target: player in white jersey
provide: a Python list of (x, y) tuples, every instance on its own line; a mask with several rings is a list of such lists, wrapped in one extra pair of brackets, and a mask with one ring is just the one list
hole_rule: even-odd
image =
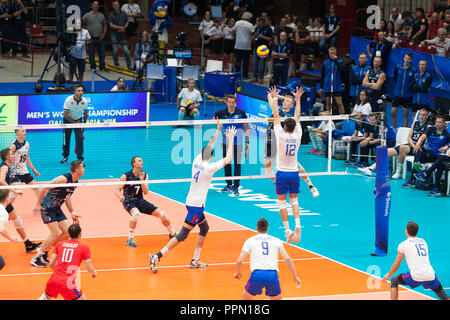
[(0, 189), (0, 234), (11, 242), (18, 241), (18, 238), (13, 236), (9, 234), (5, 226), (9, 219), (9, 214), (6, 209), (5, 209), (8, 204), (9, 200), (9, 195), (10, 191), (7, 189)]
[(275, 300), (281, 299), (281, 291), (278, 276), (279, 269), (278, 266), (278, 254), (282, 256), (293, 275), (298, 288), (301, 288), (301, 281), (296, 273), (295, 266), (284, 248), (281, 240), (267, 234), (268, 228), (268, 221), (263, 218), (258, 220), (256, 229), (258, 234), (246, 240), (236, 264), (236, 270), (234, 277), (240, 280), (242, 264), (247, 255), (250, 254), (250, 268), (252, 272), (242, 294), (242, 300), (252, 300), (254, 296), (262, 293), (262, 288), (265, 288), (265, 293), (270, 299)]
[[(300, 214), (298, 201), (299, 185), (299, 177), (297, 163), (297, 155), (301, 142), (302, 132), (300, 124), (301, 97), (304, 92), (304, 88), (297, 88), (294, 94), (296, 100), (296, 105), (294, 114), (294, 118), (287, 118), (284, 122), (284, 127), (281, 126), (279, 114), (279, 110), (277, 98), (278, 93), (275, 88), (270, 88), (268, 94), (268, 101), (273, 113), (274, 121), (274, 129), (277, 142), (277, 157), (276, 190), (281, 218), (285, 228), (285, 233), (288, 244), (292, 241), (298, 243), (301, 237)], [(295, 221), (295, 231), (293, 232), (289, 229), (289, 224), (287, 206), (287, 194), (289, 194), (289, 201), (291, 205)]]
[(438, 297), (443, 300), (449, 300), (449, 298), (446, 294), (431, 265), (429, 259), (429, 253), (427, 244), (424, 239), (417, 237), (418, 229), (418, 225), (414, 222), (408, 222), (405, 232), (408, 239), (400, 243), (397, 250), (398, 254), (396, 259), (389, 272), (383, 277), (382, 281), (388, 281), (391, 277), (398, 269), (404, 257), (410, 271), (399, 275), (391, 279), (391, 300), (398, 300), (398, 285), (406, 285), (412, 288), (423, 286), (424, 288), (433, 290)]
[[(30, 146), (29, 142), (25, 140), (26, 136), (26, 129), (15, 129), (16, 139), (10, 146), (11, 153), (14, 157), (14, 162), (11, 166), (10, 170), (11, 184), (15, 184), (21, 182), (28, 184), (32, 184), (36, 182), (33, 177), (29, 172), (27, 166), (28, 165), (35, 175), (39, 177), (40, 173), (36, 170), (31, 161), (29, 156), (29, 152)], [(33, 190), (37, 196), (40, 190), (38, 188), (34, 188)], [(11, 202), (14, 202), (15, 197), (11, 197)]]
[(209, 163), (213, 155), (215, 141), (221, 132), (222, 125), (217, 120), (217, 131), (209, 143), (195, 159), (192, 166), (192, 176), (190, 188), (186, 201), (186, 207), (188, 212), (182, 228), (166, 245), (166, 246), (157, 253), (149, 255), (150, 265), (151, 270), (155, 273), (158, 271), (156, 266), (164, 254), (171, 250), (180, 242), (185, 240), (188, 236), (191, 230), (197, 225), (199, 226), (199, 233), (197, 240), (193, 258), (190, 263), (190, 268), (202, 268), (207, 267), (207, 264), (199, 262), (200, 252), (209, 229), (208, 223), (204, 214), (204, 207), (213, 174), (231, 162), (233, 154), (233, 140), (236, 133), (235, 127), (231, 127), (227, 132), (228, 146), (226, 157), (217, 162)]

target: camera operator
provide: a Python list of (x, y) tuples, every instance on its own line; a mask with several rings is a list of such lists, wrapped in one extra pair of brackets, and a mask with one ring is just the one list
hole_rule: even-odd
[(76, 72), (76, 69), (78, 69), (78, 79), (80, 84), (82, 84), (84, 75), (86, 60), (86, 47), (89, 42), (91, 38), (89, 32), (85, 29), (81, 29), (81, 20), (77, 20), (75, 24), (75, 31), (77, 32), (76, 43), (70, 47), (69, 56), (70, 65), (69, 72), (69, 82), (72, 89), (73, 77)]

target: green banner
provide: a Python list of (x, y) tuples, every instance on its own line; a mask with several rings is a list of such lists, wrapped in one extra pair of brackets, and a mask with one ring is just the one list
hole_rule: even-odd
[(11, 125), (17, 125), (17, 118), (18, 100), (18, 96), (0, 96), (0, 126)]

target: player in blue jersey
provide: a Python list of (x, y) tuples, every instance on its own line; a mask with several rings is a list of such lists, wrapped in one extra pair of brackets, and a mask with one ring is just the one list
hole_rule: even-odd
[[(50, 234), (44, 243), (37, 249), (37, 253), (32, 259), (30, 263), (34, 266), (39, 267), (46, 267), (49, 262), (47, 258), (49, 250), (59, 242), (69, 238), (68, 228), (69, 224), (65, 215), (60, 207), (65, 203), (74, 223), (79, 223), (80, 216), (75, 213), (72, 203), (71, 198), (76, 188), (76, 185), (70, 185), (70, 186), (42, 188), (37, 198), (36, 206), (33, 211), (35, 216), (40, 214), (44, 224), (49, 228)], [(59, 176), (53, 179), (50, 184), (76, 184), (80, 178), (84, 175), (85, 168), (82, 160), (76, 160), (71, 163), (70, 168), (70, 172)]]
[[(127, 242), (127, 246), (136, 247), (136, 243), (134, 239), (134, 235), (138, 219), (141, 213), (153, 216), (159, 218), (164, 226), (166, 227), (169, 232), (169, 237), (171, 238), (175, 236), (175, 232), (166, 213), (151, 203), (144, 199), (143, 194), (148, 195), (148, 185), (144, 183), (137, 184), (124, 184), (118, 186), (115, 193), (119, 200), (122, 202), (125, 209), (130, 215), (129, 228), (129, 236)], [(131, 164), (133, 169), (125, 173), (121, 176), (120, 181), (142, 181), (147, 180), (148, 176), (146, 172), (142, 171), (143, 167), (143, 158), (136, 156), (131, 159)]]

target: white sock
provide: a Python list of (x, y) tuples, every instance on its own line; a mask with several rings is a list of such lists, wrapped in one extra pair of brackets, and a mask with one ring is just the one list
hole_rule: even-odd
[(300, 227), (300, 218), (295, 218), (295, 222), (296, 228), (299, 227)]
[(37, 248), (36, 252), (37, 252), (35, 256), (33, 257), (35, 258), (39, 258), (45, 254), (40, 250), (42, 249), (38, 248)]
[(162, 255), (163, 255), (169, 251), (167, 247), (165, 247), (161, 250), (160, 251)]
[(130, 239), (134, 237), (134, 233), (135, 229), (131, 229), (130, 227), (129, 232), (129, 238), (127, 239)]
[(397, 167), (396, 172), (401, 173), (403, 168), (403, 164), (401, 164), (399, 163)]
[(374, 170), (376, 170), (376, 162), (370, 166), (369, 169), (373, 171)]
[(166, 227), (169, 232), (169, 233), (172, 237), (175, 233), (175, 232), (172, 226), (170, 225)]
[(289, 221), (287, 220), (288, 221), (283, 221), (284, 227), (286, 232), (290, 230), (289, 225)]
[(40, 300), (48, 300), (48, 299), (45, 293), (44, 293), (37, 299)]
[(193, 259), (195, 260), (199, 260), (201, 249), (200, 247), (196, 247), (194, 253)]

